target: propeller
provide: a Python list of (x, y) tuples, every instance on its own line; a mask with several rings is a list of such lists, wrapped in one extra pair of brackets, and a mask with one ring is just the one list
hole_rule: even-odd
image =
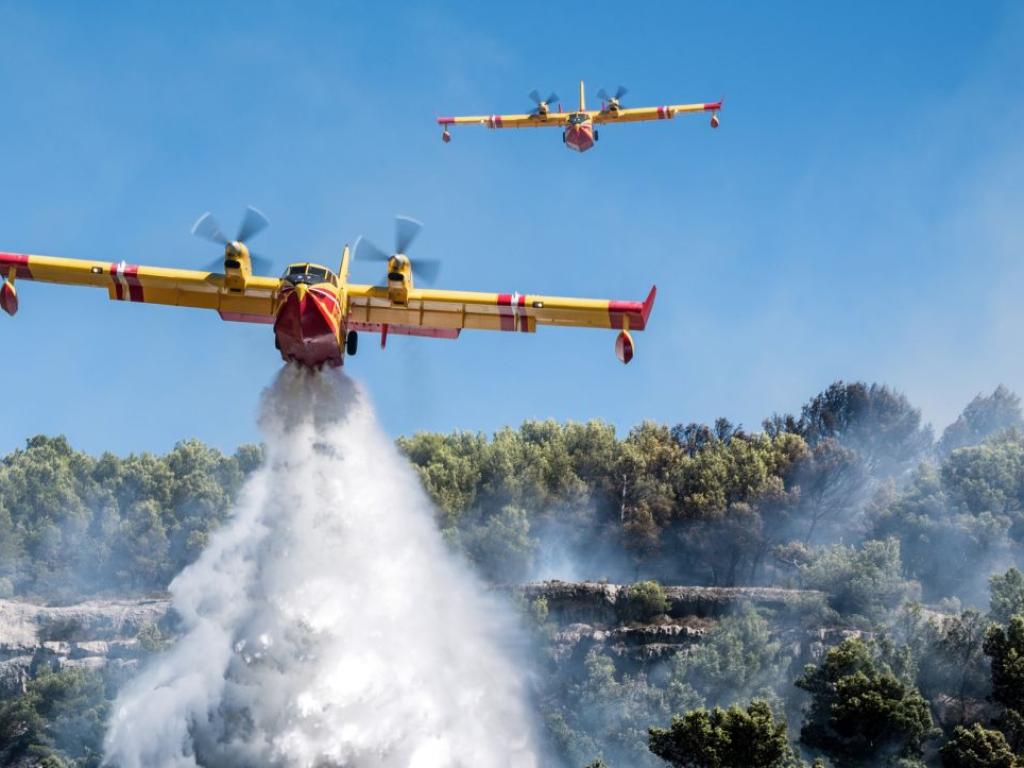
[(610, 96), (604, 88), (600, 89), (597, 93), (598, 98), (607, 103), (607, 105), (613, 108), (618, 108), (620, 105), (620, 99), (628, 93), (628, 89), (624, 86), (620, 85), (615, 92), (614, 96)]
[[(395, 220), (395, 250), (393, 254), (388, 254), (377, 246), (373, 242), (362, 236), (357, 239), (353, 252), (355, 260), (362, 261), (387, 262), (394, 256), (402, 256), (408, 258), (408, 250), (422, 228), (422, 223), (409, 217), (398, 215)], [(437, 276), (440, 270), (440, 261), (435, 259), (425, 259), (415, 260), (409, 259), (415, 277), (428, 283), (433, 281)]]
[[(194, 223), (191, 231), (192, 235), (214, 242), (225, 247), (226, 251), (231, 249), (236, 242), (243, 245), (261, 232), (269, 225), (269, 221), (265, 215), (253, 206), (248, 206), (245, 212), (236, 237), (232, 242), (223, 233), (217, 220), (210, 211), (205, 213)], [(272, 262), (268, 258), (250, 253), (250, 260), (254, 271), (267, 272), (272, 268)], [(209, 263), (206, 268), (211, 271), (223, 266), (223, 259), (217, 259)]]
[(550, 109), (552, 104), (558, 101), (558, 97), (556, 93), (552, 92), (547, 98), (542, 100), (538, 91), (535, 89), (527, 95), (537, 105), (532, 114), (546, 114)]

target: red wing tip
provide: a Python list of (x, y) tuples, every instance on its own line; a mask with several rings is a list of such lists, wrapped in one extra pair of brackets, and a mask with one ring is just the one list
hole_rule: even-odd
[(643, 303), (641, 311), (645, 326), (653, 307), (656, 296), (656, 285), (652, 285), (649, 294)]
[(437, 123), (443, 125), (454, 124), (456, 118), (452, 117), (437, 117)]
[(705, 110), (711, 110), (716, 111), (721, 109), (725, 100), (720, 100), (717, 102), (705, 104)]

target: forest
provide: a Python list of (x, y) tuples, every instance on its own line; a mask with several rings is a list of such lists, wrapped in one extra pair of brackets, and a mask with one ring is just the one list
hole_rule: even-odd
[[(905, 396), (885, 385), (837, 382), (808, 400), (798, 414), (773, 414), (754, 430), (721, 418), (713, 424), (640, 424), (621, 437), (611, 424), (532, 421), (488, 435), (473, 432), (419, 433), (397, 440), (436, 505), (437, 526), (452, 549), (493, 586), (543, 578), (609, 580), (630, 586), (636, 622), (657, 622), (666, 611), (663, 585), (770, 586), (817, 590), (824, 596), (816, 608), (788, 614), (743, 606), (718, 622), (701, 644), (649, 669), (632, 669), (606, 654), (591, 652), (578, 667), (560, 664), (549, 651), (554, 629), (543, 600), (520, 606), (524, 628), (537, 650), (536, 703), (553, 754), (570, 768), (854, 766), (1024, 767), (1024, 516), (1024, 425), (1019, 397), (1002, 386), (976, 398), (937, 436)], [(228, 512), (246, 477), (261, 464), (262, 449), (248, 444), (229, 456), (193, 440), (180, 443), (165, 455), (91, 456), (74, 449), (65, 438), (37, 436), (0, 460), (0, 597), (62, 604), (93, 597), (158, 594), (199, 553)], [(49, 767), (98, 765), (103, 724), (117, 680), (101, 673), (75, 671), (39, 673), (22, 695), (0, 702), (0, 755), (10, 764), (28, 756)], [(786, 638), (821, 629), (835, 638), (817, 663), (796, 667)], [(153, 653), (163, 641), (154, 629)]]

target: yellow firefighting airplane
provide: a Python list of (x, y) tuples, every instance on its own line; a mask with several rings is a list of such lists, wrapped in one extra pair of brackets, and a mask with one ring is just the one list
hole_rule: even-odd
[(455, 339), (463, 329), (534, 333), (538, 324), (619, 329), (614, 348), (618, 359), (627, 364), (633, 357), (634, 345), (630, 332), (644, 330), (657, 292), (653, 286), (645, 301), (616, 301), (415, 288), (414, 275), (428, 280), (437, 267), (437, 262), (409, 260), (407, 253), (422, 224), (406, 217), (396, 218), (396, 250), (389, 256), (361, 237), (354, 250), (356, 259), (384, 262), (387, 282), (379, 287), (348, 282), (350, 251), (345, 245), (338, 273), (320, 264), (292, 263), (280, 278), (253, 275), (253, 260), (246, 242), (268, 225), (264, 215), (249, 207), (235, 240), (227, 239), (209, 212), (196, 222), (192, 233), (224, 246), (223, 272), (186, 270), (0, 252), (0, 307), (12, 317), (18, 309), (16, 279), (105, 288), (111, 300), (213, 309), (226, 321), (273, 324), (277, 348), (285, 361), (316, 369), (342, 366), (344, 354), (356, 354), (359, 330), (380, 334), (382, 348), (389, 334)]
[(596, 125), (670, 119), (681, 113), (711, 111), (710, 126), (716, 129), (720, 123), (717, 113), (722, 107), (722, 101), (711, 103), (701, 103), (638, 108), (624, 108), (621, 104), (622, 97), (629, 91), (620, 85), (613, 97), (602, 89), (597, 93), (603, 104), (600, 110), (587, 110), (585, 105), (584, 82), (580, 81), (580, 109), (573, 112), (563, 112), (560, 104), (557, 112), (552, 110), (559, 97), (553, 93), (543, 100), (535, 89), (528, 95), (536, 104), (535, 109), (527, 114), (443, 117), (436, 118), (438, 123), (443, 126), (442, 139), (447, 144), (451, 139), (450, 125), (483, 125), (491, 129), (510, 128), (563, 127), (562, 140), (567, 147), (582, 153), (593, 147), (600, 136)]

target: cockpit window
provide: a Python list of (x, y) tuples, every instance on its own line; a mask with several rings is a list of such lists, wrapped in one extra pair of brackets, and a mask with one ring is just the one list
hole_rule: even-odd
[(330, 270), (325, 268), (307, 264), (298, 264), (296, 265), (291, 265), (284, 274), (283, 278), (293, 284), (315, 284), (328, 282), (336, 286), (338, 283), (338, 277)]
[(588, 117), (585, 113), (575, 113), (569, 116), (569, 123), (572, 125), (578, 125), (583, 123), (587, 121)]

